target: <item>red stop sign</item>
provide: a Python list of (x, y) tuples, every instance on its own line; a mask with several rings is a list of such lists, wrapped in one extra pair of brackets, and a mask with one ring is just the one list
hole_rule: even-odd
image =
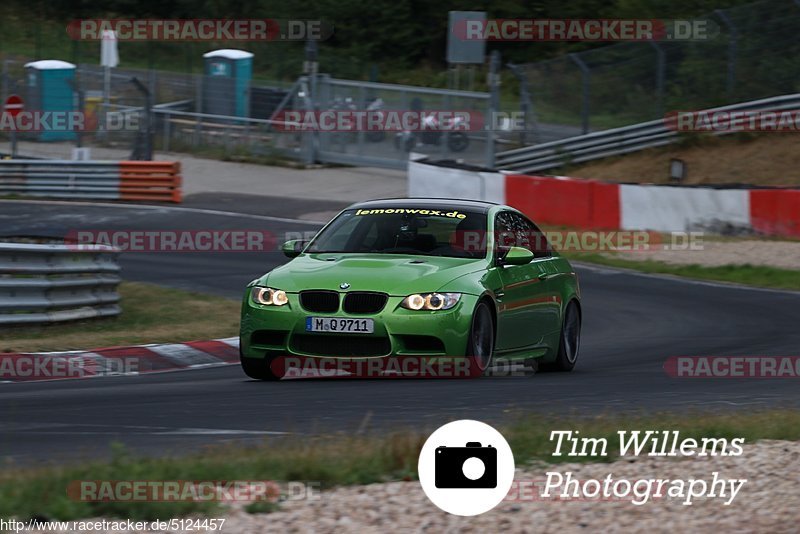
[(14, 117), (22, 111), (24, 107), (23, 99), (20, 96), (12, 94), (6, 100), (4, 106), (4, 111), (13, 117)]

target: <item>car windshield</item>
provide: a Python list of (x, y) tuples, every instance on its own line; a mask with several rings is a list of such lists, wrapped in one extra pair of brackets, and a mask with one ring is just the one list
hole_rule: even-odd
[(444, 209), (398, 206), (375, 209), (354, 209), (344, 211), (326, 228), (317, 235), (305, 252), (316, 253), (359, 253), (402, 254), (470, 258), (483, 258), (487, 255), (485, 241), (487, 216), (485, 212), (457, 209), (450, 207)]

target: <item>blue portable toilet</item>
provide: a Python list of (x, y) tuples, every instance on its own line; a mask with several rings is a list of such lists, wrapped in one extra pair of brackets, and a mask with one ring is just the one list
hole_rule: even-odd
[[(25, 64), (26, 74), (26, 88), (25, 109), (29, 111), (44, 112), (70, 112), (78, 110), (74, 86), (76, 68), (74, 64), (59, 60), (40, 60)], [(76, 136), (75, 131), (65, 130), (48, 130), (35, 133), (36, 138), (43, 141), (62, 140), (73, 140)]]
[(213, 114), (243, 117), (249, 117), (249, 90), (252, 74), (253, 54), (246, 51), (234, 49), (220, 49), (204, 54), (203, 112)]

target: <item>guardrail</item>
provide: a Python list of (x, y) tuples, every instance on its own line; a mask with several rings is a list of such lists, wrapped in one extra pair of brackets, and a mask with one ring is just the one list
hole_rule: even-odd
[(180, 162), (142, 161), (83, 161), (61, 160), (12, 160), (0, 160), (0, 195), (17, 195), (81, 199), (138, 200), (181, 202)]
[[(536, 172), (558, 167), (568, 164), (580, 163), (602, 158), (621, 155), (645, 149), (667, 145), (679, 140), (680, 133), (667, 127), (662, 119), (619, 128), (601, 131), (551, 142), (499, 152), (496, 156), (496, 167), (501, 170), (508, 170), (521, 173)], [(800, 109), (800, 94), (791, 94), (710, 109), (706, 111), (731, 111), (784, 110)], [(735, 132), (708, 132), (717, 135)]]
[(90, 318), (116, 316), (121, 310), (118, 304), (120, 299), (116, 289), (120, 281), (117, 249), (103, 245), (38, 244), (34, 243), (0, 242), (0, 326), (53, 323)]

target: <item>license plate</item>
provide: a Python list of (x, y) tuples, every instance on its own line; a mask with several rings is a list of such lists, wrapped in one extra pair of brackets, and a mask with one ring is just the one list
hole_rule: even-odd
[(315, 332), (361, 333), (368, 334), (374, 332), (374, 323), (373, 319), (359, 319), (339, 318), (317, 317), (307, 317), (306, 322), (306, 331)]

